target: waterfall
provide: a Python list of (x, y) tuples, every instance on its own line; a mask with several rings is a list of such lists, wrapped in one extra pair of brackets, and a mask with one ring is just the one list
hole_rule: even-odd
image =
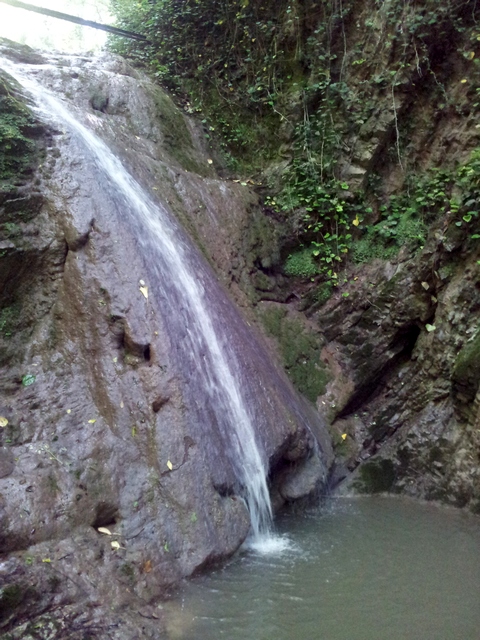
[[(182, 337), (175, 349), (182, 351), (182, 358), (196, 368), (190, 375), (202, 377), (204, 391), (207, 395), (217, 423), (222, 429), (221, 436), (230, 452), (232, 465), (235, 469), (243, 497), (250, 513), (252, 536), (255, 541), (268, 533), (273, 518), (266, 478), (268, 470), (265, 457), (256, 440), (255, 419), (249, 406), (245, 390), (237, 374), (241, 355), (231, 345), (227, 334), (222, 331), (221, 322), (216, 324), (207, 298), (208, 280), (199, 264), (198, 254), (184, 234), (173, 217), (161, 203), (154, 202), (103, 141), (79, 121), (61, 101), (43, 88), (39, 83), (18, 70), (16, 66), (2, 60), (2, 67), (35, 97), (36, 109), (42, 118), (60, 125), (81, 142), (87, 154), (87, 161), (94, 162), (103, 180), (110, 185), (119, 215), (135, 230), (142, 252), (150, 263), (156, 281), (147, 283), (152, 291), (157, 290), (170, 315), (172, 325), (177, 324)], [(161, 290), (164, 282), (169, 290)]]

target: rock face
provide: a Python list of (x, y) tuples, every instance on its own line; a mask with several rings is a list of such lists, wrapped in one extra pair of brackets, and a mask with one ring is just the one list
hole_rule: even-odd
[[(79, 138), (55, 119), (41, 126), (45, 149), (39, 168), (2, 199), (0, 382), (0, 628), (12, 630), (11, 638), (29, 638), (30, 625), (20, 621), (56, 609), (55, 617), (42, 620), (56, 637), (85, 637), (86, 632), (117, 638), (161, 637), (161, 612), (152, 605), (181, 579), (232, 554), (246, 538), (250, 524), (235, 461), (210, 402), (198, 394), (200, 371), (184, 369), (180, 345), (187, 337), (180, 317), (170, 318), (172, 288), (152, 286), (159, 273), (134, 223), (121, 214), (126, 205), (120, 196), (112, 197), (109, 184)], [(253, 197), (244, 186), (219, 180), (203, 147), (201, 132), (177, 110), (169, 98), (119, 58), (88, 59), (68, 57), (42, 60), (5, 44), (4, 55), (30, 63), (28, 74), (37, 77), (42, 85), (73, 99), (83, 120), (121, 154), (124, 162), (153, 198), (157, 195), (184, 221), (215, 265), (230, 255), (221, 220), (228, 217), (248, 218)], [(258, 442), (271, 476), (271, 490), (277, 505), (313, 494), (324, 486), (333, 457), (329, 440), (318, 416), (269, 362), (261, 338), (244, 324), (220, 288), (209, 299), (242, 361), (241, 385), (255, 416)], [(206, 290), (213, 279), (209, 270), (199, 265)], [(196, 215), (204, 223), (188, 224)], [(241, 291), (232, 291), (245, 304)]]
[(479, 469), (477, 344), (480, 307), (478, 249), (473, 250), (469, 233), (465, 233), (463, 241), (451, 255), (445, 236), (433, 234), (421, 254), (415, 258), (374, 264), (351, 286), (348, 301), (337, 296), (315, 315), (327, 338), (323, 355), (336, 374), (321, 402), (336, 434), (339, 453), (345, 457), (346, 465), (351, 471), (361, 462), (359, 470), (348, 480), (347, 488), (364, 492), (391, 491), (449, 503), (478, 512), (480, 503)]

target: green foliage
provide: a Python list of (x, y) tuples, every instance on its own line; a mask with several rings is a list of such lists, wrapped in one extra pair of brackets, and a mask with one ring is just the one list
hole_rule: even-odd
[[(428, 223), (449, 208), (459, 212), (457, 226), (468, 224), (476, 218), (476, 195), (458, 197), (455, 186), (465, 193), (472, 187), (472, 176), (478, 173), (473, 161), (455, 175), (438, 171), (423, 177), (413, 174), (403, 190), (378, 207), (380, 196), (357, 188), (353, 197), (336, 163), (342, 155), (342, 142), (358, 137), (360, 129), (378, 114), (371, 90), (390, 93), (395, 106), (395, 89), (413, 80), (415, 73), (439, 93), (439, 110), (447, 105), (446, 93), (433, 70), (438, 51), (474, 23), (476, 6), (473, 1), (450, 0), (409, 3), (399, 0), (383, 3), (371, 0), (368, 11), (361, 13), (366, 42), (377, 42), (380, 23), (383, 34), (373, 57), (363, 48), (350, 49), (346, 42), (356, 3), (327, 0), (266, 0), (260, 3), (249, 0), (230, 0), (221, 4), (215, 0), (112, 0), (119, 26), (146, 34), (151, 43), (111, 39), (113, 49), (146, 65), (157, 79), (182, 96), (184, 107), (189, 114), (202, 112), (206, 138), (219, 134), (230, 168), (251, 175), (286, 158), (272, 182), (264, 205), (282, 215), (292, 231), (286, 245), (291, 249), (284, 262), (284, 274), (304, 278), (317, 278), (334, 284), (344, 261), (352, 254), (357, 263), (380, 257), (392, 257), (404, 244), (416, 249), (424, 245)], [(395, 110), (394, 135), (384, 155), (403, 168), (402, 157), (410, 139), (405, 124), (399, 123)], [(372, 207), (379, 216), (372, 224)]]
[(27, 374), (22, 377), (22, 385), (26, 387), (31, 385), (35, 383), (36, 379), (36, 377), (32, 374)]
[[(392, 195), (386, 203), (380, 207), (381, 218), (378, 222), (363, 229), (363, 236), (354, 242), (352, 249), (352, 259), (358, 263), (368, 262), (376, 258), (389, 258), (395, 255), (402, 246), (407, 245), (413, 250), (422, 248), (426, 239), (428, 225), (441, 216), (448, 213), (452, 216), (452, 221), (457, 227), (478, 224), (480, 205), (480, 148), (473, 151), (468, 161), (449, 171), (438, 169), (434, 169), (421, 176), (412, 174), (407, 181), (407, 188), (399, 195)], [(480, 239), (480, 234), (472, 234), (473, 239)]]
[(307, 248), (304, 248), (289, 255), (285, 263), (284, 271), (286, 275), (290, 276), (307, 278), (315, 276), (319, 273), (318, 265), (314, 262), (315, 256), (314, 257), (312, 246)]

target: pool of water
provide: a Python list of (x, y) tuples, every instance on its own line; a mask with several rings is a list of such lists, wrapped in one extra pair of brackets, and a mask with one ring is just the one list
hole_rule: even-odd
[(335, 500), (333, 504), (316, 512), (303, 515), (284, 515), (277, 523), (278, 542), (260, 552), (245, 550), (226, 567), (189, 583), (178, 597), (165, 605), (169, 638), (188, 640), (429, 640), (480, 640), (480, 518), (457, 511), (395, 498), (363, 498), (350, 500)]

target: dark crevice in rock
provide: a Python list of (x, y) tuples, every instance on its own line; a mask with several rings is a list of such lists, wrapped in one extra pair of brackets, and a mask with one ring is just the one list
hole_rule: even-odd
[(115, 525), (117, 523), (118, 515), (118, 508), (114, 505), (110, 503), (106, 502), (100, 502), (96, 508), (95, 515), (95, 519), (91, 526), (96, 529), (99, 527), (106, 527)]
[(88, 227), (86, 231), (72, 234), (66, 238), (67, 245), (69, 250), (74, 251), (78, 251), (83, 248), (87, 244), (89, 240), (90, 234), (94, 228), (94, 220), (91, 220)]
[(393, 338), (386, 352), (392, 355), (382, 364), (363, 382), (359, 386), (346, 405), (338, 415), (337, 418), (344, 418), (356, 411), (373, 397), (378, 390), (380, 384), (401, 364), (409, 360), (421, 330), (417, 324), (410, 324), (399, 329)]
[(152, 404), (152, 409), (154, 413), (158, 413), (162, 407), (166, 405), (168, 403), (169, 399), (168, 397), (160, 397), (156, 399), (155, 399)]
[(239, 494), (238, 488), (231, 485), (224, 483), (217, 483), (219, 484), (214, 484), (214, 488), (217, 493), (222, 497), (235, 497)]

